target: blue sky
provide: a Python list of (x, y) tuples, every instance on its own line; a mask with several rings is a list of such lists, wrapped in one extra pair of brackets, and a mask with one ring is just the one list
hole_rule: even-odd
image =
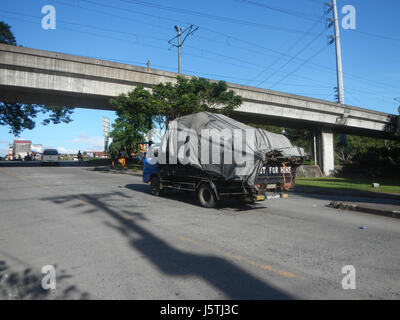
[[(143, 66), (150, 60), (153, 68), (177, 72), (177, 50), (167, 42), (176, 35), (174, 24), (187, 27), (193, 24), (200, 28), (187, 39), (182, 48), (182, 73), (254, 86), (334, 101), (333, 88), (336, 84), (335, 44), (328, 46), (327, 36), (334, 32), (326, 27), (323, 0), (204, 0), (200, 1), (154, 0), (2, 0), (0, 19), (11, 25), (18, 44), (28, 47), (98, 58)], [(343, 6), (352, 5), (356, 10), (356, 30), (340, 29), (344, 75), (345, 103), (352, 105), (395, 114), (400, 103), (400, 65), (399, 61), (400, 43), (400, 0), (351, 0), (347, 1), (337, 0), (340, 20), (346, 15), (340, 13)], [(74, 121), (69, 124), (41, 126), (39, 117), (35, 130), (25, 130), (19, 137), (63, 151), (74, 152), (78, 150), (101, 150), (103, 145), (102, 130), (102, 117), (107, 115), (113, 122), (115, 114), (109, 111), (81, 109), (77, 108), (72, 116)], [(44, 5), (53, 5), (56, 9), (56, 30), (43, 30), (41, 26), (42, 15), (41, 10)], [(6, 152), (7, 144), (13, 142), (14, 136), (8, 133), (8, 127), (0, 127), (0, 156)]]

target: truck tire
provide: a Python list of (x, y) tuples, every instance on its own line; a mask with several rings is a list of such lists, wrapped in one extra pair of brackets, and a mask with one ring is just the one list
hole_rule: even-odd
[(199, 188), (198, 190), (198, 194), (199, 200), (202, 206), (204, 207), (211, 208), (215, 207), (217, 201), (216, 196), (214, 191), (209, 184), (207, 184), (203, 183)]
[(160, 196), (161, 194), (161, 189), (160, 178), (157, 176), (153, 176), (151, 179), (150, 184), (151, 182), (151, 190), (152, 194), (156, 196)]

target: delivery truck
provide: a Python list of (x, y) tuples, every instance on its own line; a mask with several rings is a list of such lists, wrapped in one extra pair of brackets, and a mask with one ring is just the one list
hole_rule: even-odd
[(178, 190), (196, 194), (201, 205), (208, 208), (215, 207), (218, 201), (233, 198), (248, 203), (265, 200), (270, 193), (279, 193), (285, 190), (290, 190), (295, 185), (295, 170), (304, 160), (304, 150), (295, 146), (283, 135), (251, 127), (221, 114), (206, 112), (201, 112), (181, 117), (170, 122), (166, 131), (160, 142), (151, 145), (146, 154), (143, 164), (143, 182), (150, 184), (152, 195), (159, 196), (168, 189)]

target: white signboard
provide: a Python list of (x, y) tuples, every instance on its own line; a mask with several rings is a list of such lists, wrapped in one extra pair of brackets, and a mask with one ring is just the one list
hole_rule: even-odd
[(103, 116), (103, 135), (104, 137), (108, 137), (109, 136), (110, 128), (110, 122), (109, 118)]

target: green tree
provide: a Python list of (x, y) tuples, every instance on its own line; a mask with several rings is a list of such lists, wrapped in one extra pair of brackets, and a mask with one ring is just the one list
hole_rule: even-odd
[(293, 128), (286, 128), (284, 133), (289, 139), (292, 143), (294, 145), (302, 148), (307, 152), (311, 152), (312, 145), (311, 144), (313, 136), (313, 132), (312, 131), (307, 129)]
[[(73, 120), (69, 117), (73, 112), (71, 108), (56, 106), (48, 106), (32, 104), (28, 105), (16, 102), (14, 103), (8, 103), (0, 102), (0, 125), (7, 125), (11, 129), (8, 131), (18, 137), (23, 130), (27, 129), (32, 130), (35, 126), (35, 119), (38, 114), (47, 114), (48, 116), (42, 122), (43, 126), (52, 123), (57, 124), (62, 122), (67, 124)], [(0, 43), (12, 45), (17, 45), (16, 39), (11, 31), (11, 27), (7, 24), (1, 21), (0, 22)]]
[(129, 154), (136, 151), (138, 144), (145, 140), (145, 135), (152, 127), (152, 112), (154, 112), (154, 105), (151, 93), (143, 88), (143, 86), (139, 86), (127, 94), (122, 94), (109, 102), (116, 108), (116, 112), (118, 117), (112, 127), (113, 128), (110, 135), (113, 139), (113, 141), (110, 146), (110, 153), (117, 157), (123, 149), (125, 151)]
[(112, 125), (113, 129), (110, 135), (114, 141), (110, 145), (109, 149), (109, 153), (116, 157), (120, 155), (121, 151), (126, 151), (128, 155), (133, 152), (137, 152), (138, 147), (139, 143), (141, 143), (145, 141), (144, 133), (138, 131), (133, 124), (129, 122), (128, 118), (117, 118), (114, 124)]
[(57, 124), (62, 122), (67, 124), (73, 120), (69, 117), (73, 112), (70, 108), (53, 106), (33, 105), (35, 104), (28, 105), (17, 103), (6, 103), (0, 102), (0, 125), (6, 125), (10, 128), (9, 132), (17, 136), (25, 129), (32, 130), (35, 126), (35, 119), (39, 113), (47, 113), (48, 117), (41, 122), (42, 125), (47, 125), (51, 123)]
[(2, 21), (0, 21), (0, 43), (2, 43), (12, 45), (17, 45), (16, 40), (14, 36), (11, 31), (11, 26), (10, 26)]
[(168, 122), (178, 117), (203, 111), (208, 111), (222, 113), (228, 115), (237, 107), (242, 103), (242, 98), (234, 93), (232, 90), (228, 90), (226, 83), (222, 81), (214, 82), (200, 78), (195, 78), (187, 79), (178, 75), (176, 84), (168, 83), (153, 86), (151, 91), (147, 90), (142, 86), (138, 86), (132, 91), (126, 94), (121, 94), (116, 98), (110, 100), (111, 105), (115, 107), (118, 117), (110, 134), (113, 139), (113, 143), (109, 147), (115, 152), (122, 149), (128, 152), (136, 151), (137, 145), (145, 140), (145, 134), (155, 126), (161, 128), (169, 123)]
[(176, 84), (169, 83), (163, 84), (161, 83), (153, 87), (153, 91), (152, 96), (155, 109), (153, 114), (164, 116), (167, 123), (172, 120), (178, 117), (199, 112), (206, 111), (221, 113), (229, 116), (233, 110), (242, 104), (242, 98), (234, 93), (232, 90), (228, 90), (227, 84), (223, 81), (213, 82), (203, 78), (195, 78), (188, 79), (178, 75)]
[(255, 127), (274, 133), (282, 134), (286, 136), (290, 140), (293, 145), (303, 148), (306, 152), (310, 152), (311, 148), (311, 143), (313, 135), (312, 131), (306, 129), (296, 128), (292, 128), (277, 126), (265, 125), (253, 124), (249, 125)]
[(118, 158), (122, 150), (124, 149), (121, 141), (115, 140), (117, 141), (112, 140), (114, 141), (109, 145), (108, 153), (113, 157), (111, 158)]

